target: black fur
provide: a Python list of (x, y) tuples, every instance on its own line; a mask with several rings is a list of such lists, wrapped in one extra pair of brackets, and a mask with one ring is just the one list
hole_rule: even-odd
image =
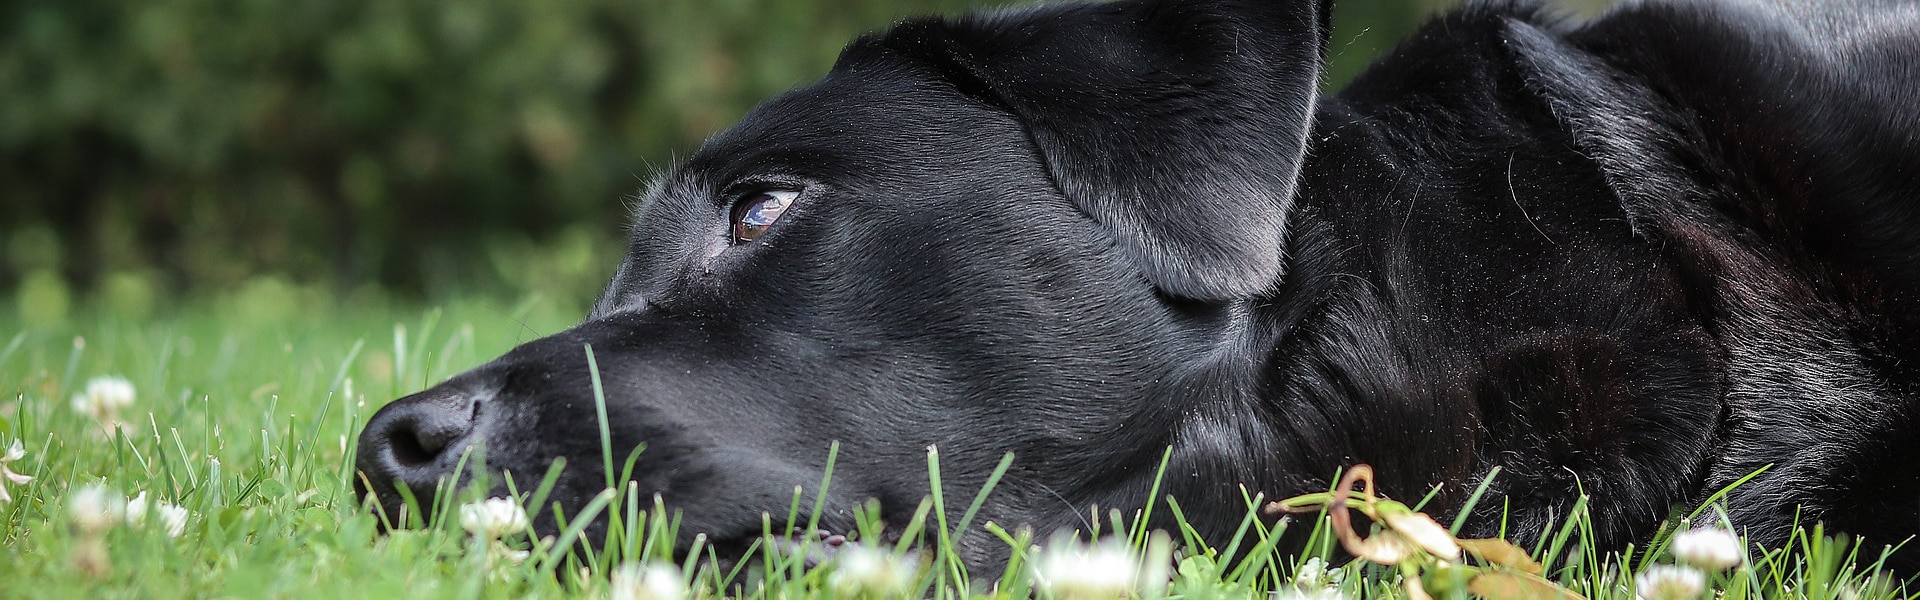
[[(1329, 6), (1311, 1), (1129, 0), (914, 21), (854, 42), (823, 81), (769, 101), (653, 185), (638, 211), (630, 254), (586, 322), (384, 409), (369, 424), (358, 459), (373, 494), (393, 508), (395, 484), (429, 495), (466, 446), (484, 444), (491, 467), (534, 481), (555, 457), (568, 460), (554, 498), (575, 509), (604, 485), (585, 346), (604, 377), (616, 456), (645, 443), (634, 477), (686, 515), (682, 533), (736, 542), (759, 534), (762, 510), (783, 513), (795, 486), (817, 487), (831, 441), (841, 444), (824, 526), (846, 532), (856, 504), (877, 497), (889, 522), (901, 523), (928, 491), (923, 452), (937, 445), (950, 498), (976, 490), (1005, 451), (1018, 457), (981, 518), (1043, 529), (1077, 526), (1089, 507), (1139, 507), (1167, 447), (1173, 452), (1164, 485), (1203, 534), (1224, 538), (1245, 512), (1240, 487), (1274, 498), (1323, 489), (1340, 466), (1372, 463), (1386, 494), (1412, 499), (1441, 484), (1433, 511), (1451, 515), (1492, 467), (1503, 468), (1469, 526), (1486, 535), (1505, 517), (1511, 535), (1531, 543), (1588, 494), (1600, 544), (1642, 542), (1662, 520), (1759, 468), (1769, 469), (1727, 498), (1734, 523), (1767, 545), (1816, 520), (1888, 545), (1920, 531), (1920, 23), (1920, 5), (1903, 2), (1650, 2), (1626, 4), (1585, 25), (1566, 25), (1527, 4), (1481, 3), (1439, 18), (1335, 97), (1314, 98)], [(765, 189), (800, 190), (796, 205), (757, 242), (730, 244), (732, 204)], [(959, 547), (980, 563), (1005, 552), (993, 537), (971, 531)]]

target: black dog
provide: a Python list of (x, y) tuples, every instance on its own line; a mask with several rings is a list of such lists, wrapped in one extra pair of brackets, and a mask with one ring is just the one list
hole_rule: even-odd
[[(553, 497), (573, 510), (606, 485), (586, 347), (604, 381), (615, 457), (645, 443), (633, 477), (685, 514), (682, 531), (722, 542), (758, 536), (763, 510), (783, 515), (797, 485), (817, 488), (832, 440), (841, 444), (823, 526), (846, 532), (857, 504), (877, 498), (887, 521), (900, 524), (928, 491), (924, 452), (937, 445), (950, 495), (968, 497), (1007, 451), (1018, 457), (980, 518), (1044, 530), (1077, 526), (1088, 507), (1139, 507), (1169, 446), (1165, 486), (1202, 533), (1224, 538), (1245, 512), (1240, 485), (1274, 498), (1323, 489), (1341, 466), (1371, 462), (1387, 494), (1414, 499), (1441, 483), (1434, 512), (1455, 513), (1490, 468), (1503, 467), (1471, 523), (1533, 540), (1588, 494), (1599, 543), (1618, 546), (1647, 538), (1662, 520), (1764, 466), (1726, 499), (1734, 523), (1766, 545), (1813, 521), (1891, 545), (1920, 528), (1920, 6), (1888, 2), (1634, 2), (1574, 28), (1521, 4), (1481, 4), (1438, 19), (1335, 97), (1315, 98), (1328, 29), (1326, 1), (1127, 0), (908, 22), (852, 43), (823, 81), (769, 101), (649, 188), (625, 261), (586, 322), (383, 409), (369, 423), (357, 456), (370, 492), (392, 509), (396, 483), (427, 496), (469, 445), (484, 444), (491, 466), (534, 482), (556, 457), (568, 460)], [(1005, 549), (977, 531), (959, 542), (969, 560), (985, 564)]]

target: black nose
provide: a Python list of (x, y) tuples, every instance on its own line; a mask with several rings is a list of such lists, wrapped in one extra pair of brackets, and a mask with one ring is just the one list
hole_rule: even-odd
[(364, 497), (371, 494), (391, 515), (405, 502), (397, 493), (398, 486), (405, 486), (423, 509), (429, 506), (439, 484), (450, 484), (461, 455), (470, 444), (479, 404), (476, 396), (443, 385), (396, 401), (379, 410), (369, 421), (358, 443), (356, 490)]

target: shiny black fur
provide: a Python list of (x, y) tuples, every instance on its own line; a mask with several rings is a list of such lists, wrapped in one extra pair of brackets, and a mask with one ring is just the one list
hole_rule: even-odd
[[(1478, 4), (1439, 18), (1336, 96), (1315, 98), (1329, 6), (1304, 0), (1129, 0), (914, 21), (854, 42), (823, 81), (769, 101), (651, 186), (637, 212), (630, 253), (586, 322), (381, 410), (362, 437), (358, 462), (375, 496), (392, 509), (395, 482), (426, 495), (469, 445), (484, 444), (491, 466), (532, 482), (559, 456), (568, 461), (554, 498), (575, 509), (605, 485), (585, 348), (591, 346), (605, 384), (616, 456), (645, 443), (634, 477), (686, 515), (682, 533), (735, 542), (759, 534), (763, 510), (783, 515), (795, 486), (818, 487), (830, 441), (841, 444), (823, 526), (850, 531), (855, 504), (877, 497), (889, 523), (900, 524), (928, 491), (924, 452), (937, 445), (950, 498), (969, 496), (1006, 451), (1018, 457), (980, 518), (1043, 530), (1078, 526), (1088, 507), (1139, 507), (1169, 446), (1165, 487), (1203, 534), (1224, 538), (1245, 512), (1240, 486), (1272, 498), (1325, 489), (1340, 466), (1372, 463), (1387, 494), (1412, 499), (1441, 484), (1433, 512), (1451, 515), (1492, 467), (1503, 468), (1469, 528), (1484, 535), (1498, 526), (1531, 543), (1588, 494), (1599, 544), (1642, 542), (1662, 520), (1763, 466), (1770, 469), (1728, 496), (1732, 521), (1766, 545), (1782, 543), (1799, 515), (1889, 545), (1920, 530), (1920, 28), (1913, 2), (1632, 2), (1584, 25), (1566, 25), (1525, 4)], [(738, 198), (769, 188), (802, 190), (796, 206), (757, 242), (730, 244), (730, 209)], [(969, 531), (959, 547), (974, 562), (1005, 552), (992, 536)]]

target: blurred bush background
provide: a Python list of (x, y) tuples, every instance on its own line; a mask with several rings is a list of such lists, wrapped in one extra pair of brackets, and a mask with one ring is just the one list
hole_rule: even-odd
[[(951, 12), (1002, 0), (24, 0), (0, 4), (0, 268), (0, 299), (28, 323), (58, 320), (80, 305), (138, 318), (180, 302), (212, 298), (295, 311), (302, 304), (432, 299), (464, 294), (543, 295), (565, 307), (584, 308), (618, 260), (627, 207), (644, 180), (761, 99), (819, 76), (849, 37), (912, 13)], [(1343, 0), (1339, 5), (1329, 86), (1341, 82), (1447, 0)]]

